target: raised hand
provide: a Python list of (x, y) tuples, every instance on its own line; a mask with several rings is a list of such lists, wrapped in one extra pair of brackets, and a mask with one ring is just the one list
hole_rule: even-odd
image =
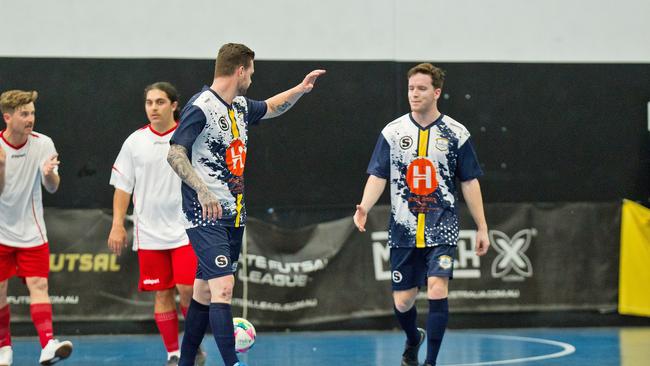
[(42, 170), (44, 176), (50, 176), (53, 172), (55, 168), (56, 167), (61, 163), (58, 159), (58, 154), (54, 154), (48, 158), (43, 165)]
[(302, 88), (302, 92), (305, 93), (309, 93), (313, 88), (316, 81), (318, 77), (326, 73), (326, 70), (324, 70), (319, 69), (313, 71), (306, 75), (306, 76), (300, 85)]

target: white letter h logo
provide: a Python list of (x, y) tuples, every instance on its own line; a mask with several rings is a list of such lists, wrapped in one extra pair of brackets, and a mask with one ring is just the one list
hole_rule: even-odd
[(431, 167), (429, 166), (423, 167), (425, 168), (425, 172), (424, 173), (420, 173), (419, 168), (421, 167), (417, 166), (413, 166), (413, 187), (415, 188), (419, 188), (420, 181), (424, 181), (425, 183), (425, 188), (430, 188), (432, 187), (431, 176)]

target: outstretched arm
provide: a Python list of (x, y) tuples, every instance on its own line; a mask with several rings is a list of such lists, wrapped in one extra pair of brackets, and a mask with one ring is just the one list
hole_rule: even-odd
[(5, 182), (5, 175), (6, 155), (4, 149), (0, 148), (0, 196), (2, 193), (4, 188)]
[(477, 255), (481, 256), (486, 254), (490, 244), (488, 236), (488, 232), (487, 225), (484, 213), (482, 197), (480, 186), (478, 179), (473, 179), (471, 180), (461, 182), (461, 189), (471, 215), (473, 218), (477, 227), (476, 246), (475, 250)]
[(267, 111), (263, 118), (264, 119), (273, 118), (282, 114), (291, 108), (303, 94), (309, 93), (313, 88), (318, 77), (325, 74), (326, 70), (315, 70), (306, 75), (306, 76), (302, 82), (296, 86), (290, 89), (276, 95), (266, 100), (267, 107)]
[(365, 232), (365, 226), (367, 219), (368, 212), (369, 212), (379, 199), (385, 188), (386, 183), (386, 179), (380, 178), (371, 174), (367, 181), (364, 191), (361, 203), (356, 206), (356, 211), (353, 217), (354, 222), (360, 232)]
[(202, 215), (203, 219), (213, 220), (222, 218), (222, 209), (216, 197), (208, 188), (204, 181), (198, 175), (192, 166), (187, 154), (187, 150), (184, 146), (177, 144), (172, 144), (170, 147), (167, 160), (171, 167), (181, 179), (185, 183), (195, 190), (202, 208)]

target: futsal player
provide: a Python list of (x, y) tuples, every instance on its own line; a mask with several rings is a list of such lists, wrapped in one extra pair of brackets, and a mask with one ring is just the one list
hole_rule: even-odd
[[(134, 132), (126, 139), (113, 166), (110, 182), (115, 188), (113, 203), (113, 222), (108, 241), (109, 248), (118, 255), (127, 244), (127, 237), (124, 222), (132, 194), (134, 207), (134, 227), (133, 248), (138, 254), (140, 275), (139, 290), (155, 292), (154, 309), (154, 318), (167, 352), (167, 366), (177, 366), (180, 357), (178, 316), (175, 297), (177, 289), (179, 294), (181, 311), (185, 317), (192, 295), (192, 286), (197, 265), (197, 261), (186, 234), (182, 215), (180, 190), (181, 181), (166, 161), (171, 135), (177, 129), (178, 105), (178, 93), (174, 86), (167, 82), (156, 82), (146, 87), (144, 92), (145, 112), (150, 123)], [(203, 365), (206, 359), (203, 351), (197, 353), (197, 364)]]
[(191, 98), (182, 111), (180, 124), (172, 137), (168, 160), (172, 167), (182, 179), (183, 210), (188, 223), (187, 233), (199, 260), (199, 267), (194, 285), (193, 297), (185, 324), (185, 331), (181, 348), (181, 365), (192, 365), (196, 348), (201, 341), (208, 322), (211, 326), (216, 343), (226, 366), (243, 365), (236, 356), (231, 302), (234, 279), (246, 218), (243, 175), (246, 157), (249, 126), (257, 124), (259, 120), (279, 116), (291, 108), (302, 95), (311, 91), (317, 78), (326, 71), (317, 69), (309, 73), (299, 85), (263, 101), (257, 101), (244, 97), (254, 72), (254, 52), (245, 45), (230, 43), (222, 46), (218, 53), (213, 82)]
[[(417, 366), (419, 346), (427, 339), (427, 353), (425, 366), (434, 366), (448, 321), (448, 283), (453, 274), (453, 265), (459, 230), (456, 196), (458, 180), (464, 198), (477, 227), (475, 252), (480, 257), (487, 252), (489, 245), (487, 229), (478, 177), (482, 174), (468, 130), (461, 124), (438, 110), (437, 102), (440, 97), (445, 75), (442, 70), (428, 63), (422, 63), (408, 70), (408, 96), (411, 112), (389, 123), (380, 134), (367, 170), (369, 175), (360, 204), (355, 207), (354, 222), (360, 231), (364, 232), (368, 213), (378, 200), (390, 179), (391, 212), (388, 243), (390, 250), (394, 312), (400, 325), (406, 334), (407, 339), (401, 362), (401, 366)], [(415, 302), (418, 289), (426, 284), (429, 307), (426, 331), (417, 327)]]
[(13, 357), (10, 329), (10, 309), (7, 301), (8, 279), (16, 275), (22, 278), (29, 291), (31, 317), (39, 337), (41, 348), (39, 363), (43, 365), (50, 365), (70, 356), (74, 345), (69, 341), (60, 341), (54, 338), (52, 320), (52, 307), (48, 292), (49, 259), (50, 253), (43, 213), (41, 184), (50, 193), (56, 193), (60, 183), (58, 171), (59, 160), (53, 141), (47, 136), (33, 130), (35, 122), (35, 101), (38, 95), (36, 91), (9, 90), (0, 95), (0, 107), (6, 127), (0, 134), (0, 149), (4, 158), (0, 158), (0, 175), (4, 175), (4, 186), (0, 198), (0, 365), (11, 365)]

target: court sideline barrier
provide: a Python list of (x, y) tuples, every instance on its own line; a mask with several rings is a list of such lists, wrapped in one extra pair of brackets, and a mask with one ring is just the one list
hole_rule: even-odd
[[(468, 211), (461, 206), (461, 229), (455, 270), (449, 294), (452, 311), (474, 312), (587, 310), (612, 311), (616, 309), (618, 291), (620, 203), (603, 203), (485, 204), (492, 248), (487, 256), (479, 258), (473, 252), (475, 232)], [(386, 315), (392, 314), (386, 228), (390, 207), (378, 206), (370, 213), (365, 233), (358, 232), (349, 217), (288, 230), (250, 217), (246, 230), (247, 255), (240, 260), (233, 302), (233, 313), (238, 314), (246, 307), (248, 319), (261, 326), (291, 326)], [(92, 209), (79, 210), (47, 208), (45, 214), (51, 248), (50, 294), (54, 307), (55, 321), (144, 320), (152, 318), (152, 294), (137, 292), (137, 256), (130, 250), (118, 257), (108, 251), (106, 241), (112, 222), (110, 213)], [(29, 321), (29, 300), (25, 287), (16, 279), (12, 279), (8, 288), (13, 321)], [(416, 304), (425, 312), (428, 305), (422, 292)], [(242, 296), (242, 281), (247, 281), (247, 297)]]

